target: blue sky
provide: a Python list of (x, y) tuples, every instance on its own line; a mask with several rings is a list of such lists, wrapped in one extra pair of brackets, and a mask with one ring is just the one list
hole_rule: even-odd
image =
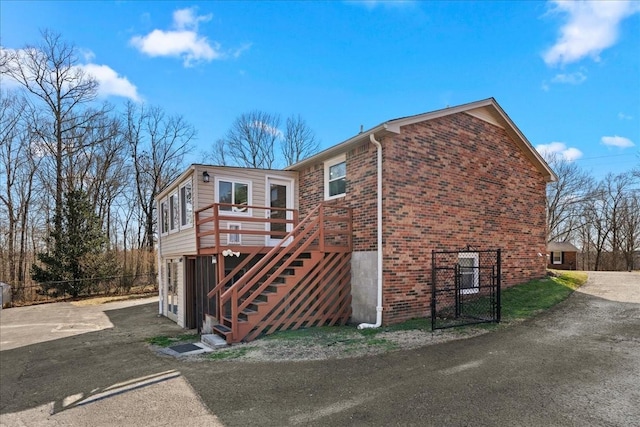
[(202, 162), (201, 152), (210, 150), (214, 141), (222, 137), (238, 115), (256, 109), (287, 116), (300, 113), (326, 148), (355, 135), (363, 124), (365, 130), (389, 119), (412, 115), (494, 96), (534, 146), (577, 162), (599, 179), (609, 172), (624, 172), (640, 164), (640, 2), (546, 2), (528, 1), (472, 2), (354, 1), (297, 2), (53, 1), (36, 2), (3, 0), (0, 4), (0, 43), (3, 49), (17, 49), (40, 42), (40, 29), (54, 30), (82, 51), (81, 64), (101, 82), (102, 95), (116, 106), (129, 99), (162, 107), (166, 112), (180, 114), (197, 128), (199, 134), (188, 162)]

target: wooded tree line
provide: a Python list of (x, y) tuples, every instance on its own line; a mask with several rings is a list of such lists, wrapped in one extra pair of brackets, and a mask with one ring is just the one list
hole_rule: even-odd
[[(99, 83), (79, 66), (78, 49), (56, 33), (43, 30), (41, 44), (27, 46), (19, 50), (2, 49), (0, 53), (0, 248), (0, 281), (9, 283), (18, 289), (36, 282), (42, 284), (43, 291), (75, 296), (115, 277), (122, 288), (131, 287), (140, 277), (155, 282), (156, 265), (155, 246), (156, 212), (154, 197), (186, 168), (185, 157), (191, 150), (197, 131), (183, 116), (167, 114), (161, 107), (131, 102), (116, 107), (98, 98)], [(225, 138), (213, 146), (210, 155), (215, 160), (220, 155), (221, 164), (235, 164), (240, 166), (271, 167), (276, 163), (276, 142), (280, 145), (287, 163), (313, 153), (318, 145), (312, 132), (301, 117), (290, 117), (292, 131), (279, 132), (277, 117), (259, 111), (240, 116)], [(239, 147), (247, 153), (245, 158), (235, 156)]]
[(550, 164), (558, 176), (558, 181), (547, 185), (548, 241), (572, 242), (579, 249), (576, 269), (587, 270), (629, 270), (640, 269), (640, 164), (635, 170), (606, 175), (602, 180), (596, 180), (587, 172), (581, 169), (578, 164), (558, 159), (550, 159)]
[[(76, 295), (116, 278), (118, 286), (126, 290), (142, 277), (154, 283), (156, 270), (155, 241), (157, 215), (154, 197), (186, 167), (184, 161), (197, 134), (196, 129), (180, 115), (169, 115), (160, 107), (128, 102), (118, 107), (98, 100), (98, 82), (78, 65), (78, 50), (58, 34), (44, 30), (40, 44), (17, 50), (2, 49), (0, 56), (0, 268), (0, 280), (19, 288), (38, 282), (43, 291)], [(633, 257), (640, 247), (640, 169), (595, 180), (574, 163), (552, 160), (551, 164), (560, 179), (548, 186), (549, 241), (571, 241), (584, 251), (584, 262), (577, 267), (587, 269), (640, 269)], [(223, 138), (213, 143), (208, 159), (215, 164), (263, 168), (284, 167), (319, 151), (319, 144), (306, 122), (299, 115), (286, 118), (282, 131), (280, 116), (253, 110), (237, 117)]]

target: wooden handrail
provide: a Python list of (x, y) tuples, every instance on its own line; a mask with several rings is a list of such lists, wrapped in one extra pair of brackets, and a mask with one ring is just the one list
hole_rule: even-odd
[(232, 208), (235, 207), (239, 207), (245, 209), (253, 209), (268, 210), (291, 211), (295, 211), (295, 209), (289, 208), (270, 207), (266, 206), (250, 205), (239, 204), (223, 203), (213, 203), (196, 210), (195, 212), (198, 213), (206, 210), (211, 209), (216, 206), (227, 206)]
[(261, 251), (259, 247), (252, 252), (242, 261), (221, 281), (207, 294), (207, 298), (213, 298), (217, 292), (221, 290), (224, 286), (228, 284), (230, 280), (244, 268), (249, 262), (252, 259)]
[[(209, 236), (213, 236), (213, 245), (216, 249), (220, 247), (220, 234), (227, 233), (242, 235), (267, 236), (274, 236), (274, 238), (282, 238), (289, 232), (285, 230), (279, 231), (265, 229), (266, 230), (242, 229), (227, 231), (221, 229), (220, 225), (222, 221), (261, 224), (284, 224), (286, 229), (290, 223), (294, 228), (298, 225), (298, 210), (294, 209), (249, 205), (243, 205), (223, 203), (213, 203), (195, 211), (196, 243), (197, 250), (200, 251), (204, 237)], [(220, 210), (220, 206), (240, 207), (254, 209), (260, 209), (266, 212), (274, 211), (287, 212), (285, 218), (275, 218), (268, 216), (263, 217), (243, 214), (233, 214), (230, 212)], [(211, 224), (204, 231), (202, 227), (206, 224)], [(205, 216), (203, 212), (211, 210), (209, 214)]]
[[(334, 260), (330, 264), (339, 268), (334, 272), (323, 272), (326, 266), (324, 262), (330, 258), (311, 256), (312, 264), (305, 263), (305, 269), (311, 268), (316, 273), (301, 283), (318, 283), (315, 274), (324, 277), (325, 283), (333, 283), (330, 278), (339, 275), (342, 284), (346, 280), (341, 272), (349, 258), (335, 258), (335, 254), (350, 252), (352, 248), (351, 223), (352, 211), (350, 207), (337, 206), (332, 204), (321, 203), (308, 212), (302, 221), (298, 222), (297, 211), (294, 210), (294, 228), (290, 231), (260, 259), (256, 260), (262, 248), (256, 248), (249, 254), (207, 294), (207, 298), (215, 298), (218, 319), (230, 321), (231, 334), (229, 339), (237, 342), (246, 336), (254, 323), (241, 324), (238, 317), (269, 286), (298, 260), (303, 253), (309, 252), (309, 246), (318, 244), (317, 249)], [(213, 204), (214, 227), (218, 231), (219, 223), (225, 216), (221, 215), (218, 208)], [(226, 290), (224, 289), (240, 271), (253, 262), (253, 266)], [(335, 298), (334, 297), (322, 303), (318, 300), (310, 307), (320, 307), (323, 311)], [(279, 235), (283, 232), (255, 231), (251, 234), (263, 234)], [(306, 295), (312, 290), (297, 290), (295, 294)], [(326, 227), (327, 223), (342, 223), (337, 228)], [(324, 315), (313, 315), (319, 319), (324, 321)], [(252, 334), (257, 334), (262, 329), (258, 328), (253, 330)], [(322, 259), (324, 267), (315, 267)], [(346, 300), (342, 296), (339, 303), (344, 305)], [(242, 217), (233, 217), (234, 220), (242, 221)], [(215, 243), (219, 245), (219, 231)], [(241, 230), (232, 230), (235, 234)], [(255, 317), (251, 322), (257, 322)], [(301, 309), (295, 308), (296, 313)], [(296, 314), (295, 319), (301, 317)], [(266, 210), (270, 208), (259, 207)], [(281, 219), (280, 223), (286, 222)], [(266, 312), (261, 315), (266, 316)]]
[[(267, 264), (263, 270), (269, 270), (275, 267), (280, 260), (287, 254), (291, 253), (290, 262), (282, 265), (261, 284), (259, 288), (255, 290), (254, 295), (260, 294), (265, 289), (274, 281), (276, 277), (280, 274), (303, 252), (307, 249), (311, 241), (320, 233), (316, 230), (306, 241), (305, 243), (299, 247), (292, 253), (289, 251), (281, 251)], [(247, 292), (260, 281), (261, 275), (257, 274), (256, 276), (250, 277), (240, 291), (240, 294), (243, 295)], [(247, 298), (241, 305), (240, 309), (244, 309), (254, 298)], [(304, 237), (304, 235), (299, 235), (296, 239), (298, 244)], [(290, 246), (295, 248), (295, 243)]]
[[(290, 238), (297, 234), (300, 230), (317, 210), (322, 206), (318, 205), (316, 208), (312, 209), (306, 217), (291, 231), (259, 261), (248, 271), (242, 277), (253, 277), (261, 270), (263, 265), (272, 257), (279, 252), (284, 243)], [(221, 297), (223, 302), (227, 302), (225, 296), (228, 296), (230, 288)], [(231, 287), (237, 287), (241, 282), (249, 280), (247, 279), (243, 280), (242, 278)]]

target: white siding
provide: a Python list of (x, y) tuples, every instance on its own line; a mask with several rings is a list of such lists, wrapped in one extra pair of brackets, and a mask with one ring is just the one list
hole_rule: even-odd
[[(160, 277), (162, 282), (159, 287), (162, 297), (161, 313), (166, 316), (170, 316), (167, 310), (167, 262), (172, 261), (177, 262), (185, 255), (197, 254), (196, 239), (195, 211), (211, 205), (216, 202), (216, 178), (223, 178), (245, 182), (250, 182), (251, 187), (249, 205), (265, 207), (266, 201), (266, 194), (267, 176), (287, 179), (293, 181), (293, 192), (294, 208), (298, 209), (298, 191), (297, 172), (198, 165), (191, 165), (183, 174), (160, 193), (157, 198), (158, 208), (162, 201), (166, 201), (187, 182), (191, 181), (194, 218), (190, 227), (182, 227), (180, 222), (179, 229), (168, 233), (161, 234), (158, 227), (158, 245), (160, 265)], [(177, 324), (184, 327), (185, 323), (185, 303), (190, 303), (185, 300), (184, 263), (179, 263), (177, 270), (177, 291), (178, 301)], [(227, 228), (228, 222), (241, 224), (241, 230), (265, 230), (265, 222), (247, 222), (242, 220), (247, 216), (236, 215), (234, 221), (221, 221), (221, 229), (220, 242), (222, 246), (227, 244)], [(265, 236), (261, 235), (252, 236), (242, 235), (242, 245), (265, 246)], [(251, 210), (250, 216), (263, 219), (266, 214), (265, 209), (256, 208)], [(203, 247), (214, 246), (214, 236), (208, 236), (200, 243)], [(200, 213), (201, 218), (212, 215), (212, 208)], [(207, 184), (203, 180), (203, 171), (208, 172), (210, 180)], [(229, 212), (224, 212), (223, 215), (234, 215)], [(157, 225), (160, 227), (160, 217)]]
[[(293, 180), (294, 184), (293, 188), (294, 208), (298, 208), (297, 197), (297, 173), (290, 171), (266, 170), (256, 169), (197, 165), (194, 175), (197, 179), (195, 198), (196, 209), (203, 208), (216, 202), (216, 182), (219, 178), (244, 182), (250, 182), (250, 188), (251, 198), (248, 203), (253, 206), (266, 206), (266, 183), (267, 176)], [(241, 224), (241, 230), (265, 230), (265, 222), (247, 222), (242, 220), (248, 216), (229, 212), (221, 212), (220, 215), (229, 216), (234, 216), (233, 220), (221, 221), (220, 226), (221, 230), (220, 239), (220, 245), (227, 245), (227, 235), (228, 223)], [(241, 235), (242, 246), (265, 246), (265, 235)], [(251, 209), (250, 217), (264, 219), (266, 215), (265, 209)], [(208, 236), (201, 241), (203, 246), (214, 246), (214, 236)], [(206, 170), (210, 177), (210, 182), (205, 184), (202, 180), (202, 174)], [(201, 213), (201, 218), (212, 215), (212, 210)]]

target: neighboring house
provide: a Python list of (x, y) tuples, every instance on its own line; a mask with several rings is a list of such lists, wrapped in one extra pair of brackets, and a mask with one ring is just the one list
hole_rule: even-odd
[(567, 270), (576, 270), (577, 266), (577, 255), (578, 249), (572, 244), (568, 242), (552, 242), (547, 244), (548, 262), (548, 268), (552, 269)]
[[(508, 286), (545, 275), (546, 236), (545, 185), (557, 177), (493, 98), (423, 114), (388, 121), (281, 171), (193, 165), (157, 196), (159, 216), (160, 312), (184, 326), (217, 331), (231, 343), (284, 329), (350, 322), (371, 322), (366, 326), (395, 323), (430, 314), (432, 250), (458, 250), (465, 247), (502, 249), (502, 284)], [(460, 264), (477, 264), (477, 258), (466, 254)]]

